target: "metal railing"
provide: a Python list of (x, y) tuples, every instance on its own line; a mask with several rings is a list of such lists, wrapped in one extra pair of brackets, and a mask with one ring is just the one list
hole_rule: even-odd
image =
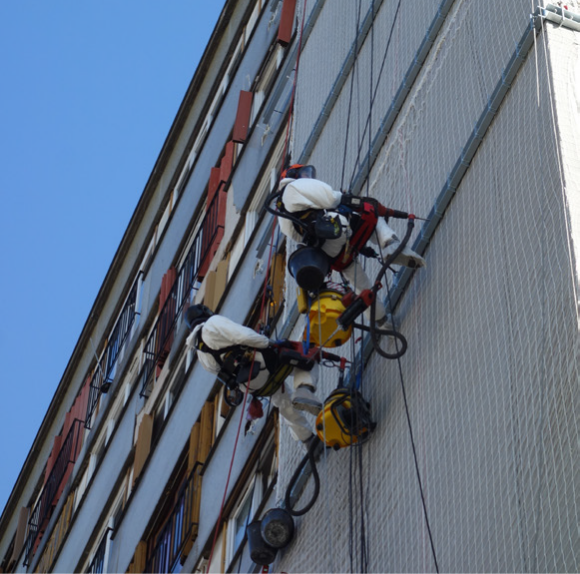
[(170, 516), (162, 531), (158, 534), (153, 551), (147, 561), (145, 572), (161, 573), (172, 572), (177, 564), (183, 549), (197, 522), (193, 522), (194, 514), (194, 497), (196, 490), (197, 478), (199, 474), (197, 467), (191, 473), (181, 490), (176, 503)]
[(128, 296), (124, 306), (107, 342), (105, 349), (96, 365), (91, 381), (85, 421), (85, 427), (90, 429), (90, 422), (100, 396), (101, 392), (107, 392), (113, 380), (118, 358), (122, 348), (128, 337), (137, 315), (136, 308), (138, 293), (138, 284), (142, 273), (140, 271)]
[(152, 376), (157, 366), (161, 367), (169, 353), (177, 321), (185, 303), (198, 278), (205, 263), (218, 232), (225, 226), (219, 222), (220, 207), (224, 207), (220, 203), (220, 194), (218, 190), (212, 200), (202, 224), (193, 241), (192, 245), (163, 306), (144, 348), (144, 361), (140, 373), (141, 387), (140, 396), (144, 397), (149, 395)]
[(109, 538), (110, 528), (107, 528), (102, 539), (90, 564), (87, 571), (87, 574), (102, 574), (104, 571), (104, 567), (106, 554), (107, 542)]
[(75, 462), (81, 445), (82, 437), (82, 420), (75, 418), (63, 443), (49, 475), (45, 483), (40, 496), (32, 512), (28, 522), (28, 533), (25, 545), (25, 565), (29, 565), (29, 559), (34, 550), (34, 546), (38, 536), (42, 534), (58, 501), (59, 490), (67, 473), (70, 464)]

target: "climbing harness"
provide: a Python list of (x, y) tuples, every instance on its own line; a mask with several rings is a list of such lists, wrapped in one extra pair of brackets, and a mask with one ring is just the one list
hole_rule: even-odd
[(234, 407), (239, 405), (244, 397), (244, 393), (240, 390), (240, 386), (247, 385), (258, 376), (263, 369), (261, 363), (254, 358), (257, 351), (264, 357), (265, 367), (269, 374), (265, 383), (260, 388), (249, 390), (252, 396), (258, 398), (271, 396), (278, 391), (295, 367), (303, 371), (311, 371), (320, 360), (340, 361), (340, 357), (326, 352), (315, 346), (311, 346), (305, 350), (300, 342), (281, 340), (264, 349), (256, 349), (242, 345), (234, 345), (216, 351), (203, 342), (200, 329), (194, 346), (199, 351), (211, 354), (221, 367), (217, 377), (225, 386), (224, 399), (228, 405)]
[(375, 202), (365, 200), (360, 202), (358, 209), (348, 208), (351, 212), (350, 217), (350, 224), (353, 234), (347, 241), (339, 254), (333, 261), (331, 266), (332, 270), (341, 272), (351, 265), (353, 261), (359, 254), (373, 234), (377, 224), (379, 215), (378, 215)]

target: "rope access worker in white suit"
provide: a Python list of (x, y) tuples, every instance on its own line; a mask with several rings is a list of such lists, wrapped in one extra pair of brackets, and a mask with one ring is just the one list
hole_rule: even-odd
[[(280, 363), (277, 353), (273, 348), (276, 344), (267, 337), (256, 332), (252, 329), (238, 324), (223, 316), (215, 314), (206, 306), (198, 304), (187, 308), (184, 319), (187, 325), (192, 331), (186, 341), (186, 347), (196, 350), (198, 358), (205, 370), (218, 376), (229, 389), (250, 383), (248, 393), (260, 396), (271, 396), (272, 403), (286, 420), (295, 439), (306, 443), (313, 435), (311, 426), (301, 410), (317, 415), (323, 405), (315, 395), (318, 364), (309, 365), (309, 371), (287, 365), (285, 370), (280, 370)], [(284, 380), (288, 374), (293, 374), (294, 389), (291, 400), (289, 389)], [(275, 372), (280, 374), (276, 380)]]
[[(283, 171), (279, 189), (281, 193), (278, 208), (282, 214), (286, 213), (304, 220), (311, 219), (314, 212), (323, 213), (327, 220), (336, 222), (337, 232), (333, 238), (326, 235), (319, 248), (330, 258), (332, 270), (339, 271), (354, 289), (357, 294), (371, 287), (371, 282), (357, 258), (358, 254), (368, 240), (380, 246), (385, 257), (393, 253), (401, 243), (395, 232), (385, 221), (384, 215), (401, 213), (386, 208), (371, 198), (361, 198), (334, 190), (326, 183), (317, 179), (315, 166), (296, 164)], [(425, 260), (406, 245), (392, 263), (413, 268), (425, 267)], [(279, 223), (282, 233), (298, 243), (304, 243), (304, 236), (295, 221), (280, 216)], [(376, 320), (379, 326), (386, 321), (386, 313), (384, 305), (377, 299)]]

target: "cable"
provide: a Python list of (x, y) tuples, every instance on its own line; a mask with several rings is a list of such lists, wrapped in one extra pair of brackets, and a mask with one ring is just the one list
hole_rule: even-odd
[[(297, 467), (288, 484), (284, 501), (285, 507), (292, 516), (301, 516), (305, 514), (312, 508), (318, 497), (320, 490), (320, 478), (316, 466), (316, 461), (314, 456), (314, 452), (320, 442), (317, 436), (314, 435), (308, 448), (307, 452)], [(310, 463), (314, 484), (314, 492), (308, 504), (300, 510), (296, 510), (292, 507), (291, 500), (292, 491), (303, 470), (309, 462)]]
[[(425, 522), (429, 537), (430, 544), (436, 572), (439, 573), (439, 567), (429, 520), (421, 477), (420, 473), (411, 419), (407, 398), (401, 361), (400, 356), (397, 360), (403, 398), (412, 449), (414, 463), (421, 499)], [(390, 301), (390, 291), (387, 284), (388, 297)]]
[[(385, 358), (390, 359), (398, 359), (406, 352), (407, 346), (407, 342), (403, 335), (397, 332), (393, 324), (393, 329), (381, 330), (376, 327), (376, 290), (375, 295), (371, 302), (370, 323), (370, 331), (371, 341), (376, 352)], [(409, 215), (406, 234), (403, 239), (394, 251), (384, 261), (376, 277), (374, 289), (378, 290), (381, 280), (389, 267), (403, 250), (409, 241), (414, 225), (414, 216)], [(391, 336), (402, 345), (400, 350), (396, 344), (396, 353), (389, 353), (383, 350), (380, 345), (380, 335)]]
[[(255, 492), (256, 487), (257, 479), (255, 479), (251, 489), (250, 498), (250, 508), (246, 519), (244, 528), (246, 532), (252, 516), (252, 505), (253, 499)], [(261, 461), (264, 449), (259, 449), (258, 459), (256, 465), (256, 470), (259, 471), (261, 466)], [(268, 408), (265, 417), (266, 422), (270, 415), (272, 403), (271, 398), (268, 401)], [(240, 572), (243, 555), (243, 552), (240, 552), (240, 554), (237, 571)]]
[[(401, 4), (401, 0), (399, 0), (397, 6), (386, 46), (378, 76), (374, 92), (372, 96), (371, 103), (369, 111), (359, 146), (356, 159), (354, 166), (358, 165), (362, 148), (362, 139), (363, 141), (368, 125), (369, 127), (369, 137), (371, 137), (370, 128), (372, 110), (377, 93), (380, 81), (384, 68), (391, 41), (394, 28), (398, 15)], [(356, 169), (354, 167), (349, 184), (349, 188), (351, 187), (355, 177)], [(370, 145), (368, 152), (370, 155)]]
[(348, 143), (348, 139), (350, 128), (350, 124), (352, 105), (353, 95), (354, 79), (357, 61), (358, 59), (358, 38), (360, 23), (361, 10), (362, 2), (359, 0), (357, 14), (355, 34), (354, 55), (354, 59), (349, 96), (349, 99), (347, 115), (347, 123), (345, 133), (345, 141), (340, 189), (343, 189)]
[[(226, 483), (218, 517), (210, 554), (207, 565), (206, 572), (208, 572), (211, 565), (219, 530), (228, 489), (234, 462), (238, 441), (240, 434), (242, 422), (244, 418), (243, 414), (246, 405), (249, 388), (249, 380), (244, 395), (241, 413), (233, 449), (233, 452), (227, 477)], [(250, 378), (254, 362), (255, 350), (250, 368)]]

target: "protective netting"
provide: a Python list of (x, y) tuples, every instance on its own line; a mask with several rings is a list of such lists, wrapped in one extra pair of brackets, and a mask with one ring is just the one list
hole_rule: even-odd
[[(578, 43), (578, 33), (548, 24), (524, 63), (426, 251), (427, 268), (416, 273), (395, 314), (410, 345), (400, 364), (372, 355), (361, 381), (379, 427), (363, 447), (325, 453), (319, 464), (322, 492), (312, 511), (297, 520), (297, 537), (275, 566), (281, 572), (399, 571), (434, 571), (435, 566), (421, 501), (401, 385), (405, 386), (418, 462), (435, 550), (441, 571), (578, 571), (580, 567), (579, 341), (575, 264), (567, 195), (575, 188), (567, 165), (562, 166), (560, 133), (550, 105), (557, 106), (559, 86), (567, 75), (556, 66), (562, 54)], [(427, 216), (526, 28), (532, 8), (529, 0), (513, 2), (456, 1), (398, 120), (370, 172), (370, 194), (393, 207)], [(398, 15), (384, 78), (384, 94), (374, 102), (372, 127), (375, 131), (440, 3), (423, 2), (420, 9), (410, 4)], [(359, 2), (326, 2), (325, 31), (302, 57), (297, 101), (295, 151), (305, 142), (323, 98), (307, 74), (310, 58), (323, 59), (324, 35), (335, 26), (345, 26), (344, 37), (352, 40), (354, 25), (344, 14), (354, 11)], [(350, 85), (348, 80), (311, 156), (321, 178), (339, 187)], [(368, 112), (371, 50), (365, 44), (354, 69), (360, 83), (353, 90), (351, 137), (354, 148)], [(375, 20), (373, 65), (375, 82), (397, 2), (385, 0)], [(303, 452), (283, 432), (280, 450), (279, 498)], [(336, 369), (322, 369), (318, 395), (324, 397), (336, 386)], [(350, 357), (360, 349), (351, 341), (339, 350)], [(347, 174), (355, 169), (355, 157), (347, 153)], [(286, 296), (292, 297), (295, 289), (290, 279)]]

